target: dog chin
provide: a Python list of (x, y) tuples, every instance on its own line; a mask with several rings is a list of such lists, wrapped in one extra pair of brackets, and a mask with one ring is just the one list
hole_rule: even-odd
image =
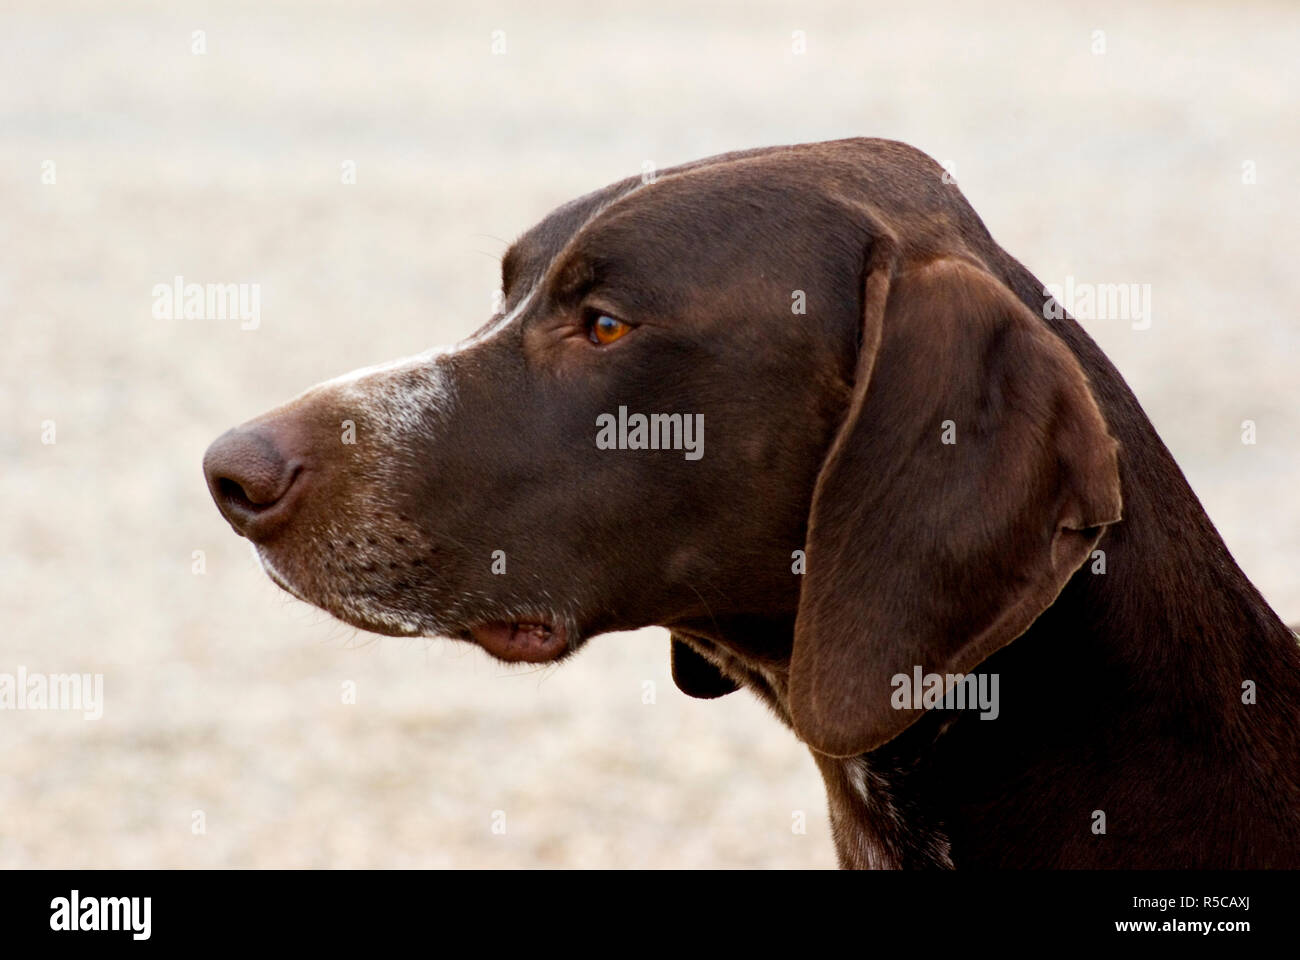
[(497, 659), (506, 662), (544, 663), (557, 661), (577, 647), (577, 640), (572, 630), (558, 618), (540, 614), (531, 614), (511, 619), (481, 621), (454, 631), (432, 629), (418, 618), (394, 611), (374, 609), (371, 603), (360, 603), (345, 596), (318, 600), (305, 595), (272, 561), (265, 551), (254, 547), (254, 553), (263, 571), (273, 583), (297, 599), (323, 610), (342, 622), (364, 631), (386, 636), (405, 637), (428, 635), (447, 635), (476, 644)]
[(375, 608), (375, 604), (346, 596), (331, 596), (321, 599), (311, 597), (293, 583), (285, 573), (278, 569), (264, 550), (254, 547), (254, 553), (264, 573), (278, 587), (295, 598), (325, 612), (341, 622), (364, 631), (386, 636), (399, 637), (419, 636), (427, 633), (418, 619), (403, 613)]

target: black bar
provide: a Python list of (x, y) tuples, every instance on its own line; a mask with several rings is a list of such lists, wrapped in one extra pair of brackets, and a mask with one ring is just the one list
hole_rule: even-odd
[[(149, 943), (237, 947), (284, 942), (333, 950), (412, 940), (438, 951), (468, 942), (496, 949), (514, 937), (534, 949), (592, 938), (599, 931), (652, 947), (691, 941), (808, 938), (810, 949), (827, 939), (856, 941), (865, 954), (901, 937), (920, 948), (953, 944), (1164, 943), (1180, 946), (1195, 939), (1224, 946), (1291, 936), (1300, 884), (1295, 873), (1001, 873), (677, 872), (197, 871), (36, 871), (0, 873), (0, 913), (6, 945), (58, 946), (63, 940), (91, 950)], [(78, 924), (110, 925), (117, 916), (120, 930), (53, 930), (52, 925), (69, 926), (74, 889), (79, 907)], [(1152, 930), (1118, 928), (1132, 923), (1155, 924)], [(144, 931), (144, 898), (148, 898), (148, 938)], [(1209, 922), (1210, 931), (1188, 928)]]

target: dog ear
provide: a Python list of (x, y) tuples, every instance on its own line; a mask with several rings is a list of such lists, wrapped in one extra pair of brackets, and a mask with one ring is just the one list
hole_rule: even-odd
[(672, 635), (671, 642), (671, 670), (674, 681), (679, 689), (689, 696), (702, 699), (714, 699), (736, 691), (740, 687), (737, 683), (724, 675), (720, 670), (682, 640)]
[(802, 582), (790, 672), (790, 708), (796, 732), (816, 751), (833, 756), (858, 755), (887, 742), (920, 717), (922, 711), (891, 708), (892, 678), (920, 667), (924, 673), (966, 673), (1027, 629), (1088, 557), (1104, 527), (1122, 516), (1117, 451), (1079, 363), (1053, 332), (991, 274), (961, 259), (940, 259), (890, 277), (892, 265), (867, 266), (861, 351), (850, 408), (830, 448), (815, 486), (806, 543), (807, 571)]

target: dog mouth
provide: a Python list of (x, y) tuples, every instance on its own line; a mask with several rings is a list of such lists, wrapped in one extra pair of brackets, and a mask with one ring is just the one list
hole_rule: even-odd
[(368, 632), (397, 637), (440, 635), (475, 643), (493, 657), (506, 662), (546, 663), (558, 660), (573, 649), (573, 632), (560, 618), (531, 612), (513, 619), (483, 620), (452, 628), (427, 616), (390, 606), (374, 591), (342, 593), (329, 592), (326, 597), (315, 597), (294, 584), (293, 580), (274, 564), (264, 550), (255, 548), (254, 553), (264, 571), (275, 584), (296, 598), (324, 610), (338, 620)]
[(538, 619), (510, 621), (503, 620), (483, 622), (468, 628), (472, 640), (494, 657), (503, 661), (541, 663), (554, 661), (568, 651), (569, 645), (568, 631), (565, 626)]

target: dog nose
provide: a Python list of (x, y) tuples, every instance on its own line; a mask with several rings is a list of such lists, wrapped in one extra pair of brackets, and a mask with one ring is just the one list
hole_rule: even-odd
[(263, 541), (287, 521), (304, 485), (301, 462), (287, 455), (274, 431), (264, 426), (238, 427), (222, 435), (206, 451), (203, 464), (209, 490), (221, 513), (238, 533), (254, 541)]

